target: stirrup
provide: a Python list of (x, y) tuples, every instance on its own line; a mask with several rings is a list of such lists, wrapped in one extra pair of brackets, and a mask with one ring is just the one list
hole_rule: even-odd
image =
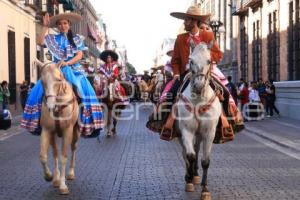
[(163, 127), (160, 134), (160, 139), (164, 140), (169, 141), (173, 139), (173, 128), (169, 129), (171, 128), (166, 128), (164, 125)]

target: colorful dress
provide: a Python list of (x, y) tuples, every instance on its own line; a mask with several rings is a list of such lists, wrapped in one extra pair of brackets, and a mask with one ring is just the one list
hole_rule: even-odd
[[(78, 63), (60, 68), (66, 80), (74, 86), (75, 86), (80, 99), (81, 106), (79, 120), (79, 124), (80, 132), (85, 135), (91, 134), (94, 130), (99, 129), (103, 127), (103, 115), (101, 107), (93, 88), (83, 72), (81, 65), (77, 62)], [(73, 38), (76, 47), (73, 47), (69, 42), (65, 34), (61, 33), (56, 35), (50, 34), (45, 37), (45, 43), (52, 55), (55, 63), (59, 62), (60, 60), (64, 60), (66, 62), (70, 60), (75, 56), (78, 51), (82, 51), (85, 47), (83, 42), (77, 34)], [(21, 126), (31, 132), (37, 131), (40, 127), (39, 125), (39, 121), (41, 114), (41, 109), (44, 91), (42, 85), (41, 80), (38, 80), (34, 87), (33, 87), (27, 100), (22, 119)]]
[(119, 100), (123, 105), (127, 105), (129, 103), (126, 94), (124, 87), (122, 86), (118, 80), (119, 76), (119, 67), (117, 63), (115, 62), (113, 62), (109, 64), (107, 63), (105, 64), (100, 66), (98, 70), (102, 73), (103, 73), (106, 78), (114, 78), (116, 82), (116, 86), (115, 91), (116, 89), (115, 93)]

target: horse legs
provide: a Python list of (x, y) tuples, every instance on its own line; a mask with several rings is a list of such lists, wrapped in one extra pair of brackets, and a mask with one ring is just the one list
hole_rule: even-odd
[(196, 163), (197, 159), (196, 158), (196, 154), (194, 150), (194, 134), (190, 133), (189, 131), (183, 130), (182, 133), (182, 137), (183, 155), (186, 165), (186, 173), (185, 177), (186, 185), (186, 191), (189, 192), (193, 192), (194, 190), (193, 178), (195, 173), (194, 171), (196, 167)]
[[(209, 200), (211, 199), (211, 195), (209, 191), (207, 186), (208, 182), (207, 180), (209, 164), (210, 164), (210, 155), (212, 146), (213, 138), (214, 137), (210, 138), (208, 136), (203, 142), (203, 157), (201, 161), (201, 165), (203, 170), (202, 180), (201, 183), (202, 188), (201, 195), (201, 200)], [(215, 131), (214, 129), (213, 131)], [(211, 135), (210, 133), (209, 135)]]
[(61, 160), (61, 169), (60, 184), (59, 188), (60, 192), (60, 194), (69, 194), (69, 190), (65, 182), (65, 178), (66, 168), (67, 160), (68, 148), (71, 143), (73, 134), (73, 127), (69, 127), (71, 128), (66, 129), (64, 134), (62, 143)]
[(117, 119), (120, 115), (120, 112), (122, 111), (117, 111), (116, 110), (115, 115), (113, 118), (113, 124), (112, 133), (115, 134), (116, 134)]
[(193, 184), (198, 185), (202, 182), (200, 182), (201, 180), (201, 179), (198, 173), (199, 166), (198, 165), (198, 157), (200, 148), (200, 144), (201, 142), (200, 138), (196, 138), (196, 142), (194, 146), (194, 147), (196, 154), (196, 161), (194, 167), (194, 171)]
[(111, 124), (112, 110), (110, 109), (108, 109), (107, 124), (107, 137), (110, 137), (111, 136), (111, 132), (110, 128)]
[(71, 158), (70, 167), (67, 178), (69, 180), (74, 180), (75, 178), (75, 167), (76, 153), (78, 142), (79, 136), (80, 138), (80, 133), (77, 128), (77, 127), (76, 125), (73, 129), (73, 137), (71, 145), (72, 156)]
[(49, 168), (48, 163), (48, 152), (50, 141), (50, 133), (49, 133), (43, 129), (42, 130), (40, 144), (40, 161), (42, 165), (43, 169), (44, 175), (45, 180), (49, 182), (50, 181), (52, 181), (53, 177)]
[(52, 183), (54, 187), (59, 187), (60, 183), (60, 173), (59, 168), (58, 151), (56, 141), (55, 135), (53, 135), (55, 134), (51, 135), (51, 143), (53, 150), (54, 167), (54, 178)]

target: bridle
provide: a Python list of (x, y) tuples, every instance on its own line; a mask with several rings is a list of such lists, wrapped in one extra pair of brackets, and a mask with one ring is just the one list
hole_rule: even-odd
[[(59, 82), (55, 84), (59, 84), (58, 89), (56, 94), (52, 94), (46, 95), (44, 97), (44, 102), (47, 106), (47, 102), (49, 98), (55, 98), (55, 102), (56, 102), (54, 109), (52, 111), (56, 114), (57, 114), (63, 111), (64, 107), (65, 108), (76, 100), (76, 98), (74, 94), (72, 94), (72, 98), (66, 102), (64, 102), (63, 103), (62, 98), (59, 98), (61, 94), (65, 94), (66, 92), (67, 87), (66, 84), (67, 84), (65, 79), (61, 72), (60, 73), (60, 77), (55, 81)], [(47, 64), (42, 68), (43, 71)], [(75, 108), (76, 107), (73, 107), (73, 111)], [(43, 88), (45, 88), (44, 85)], [(42, 83), (43, 85), (43, 82)], [(49, 110), (50, 112), (50, 109)]]
[[(216, 93), (210, 98), (206, 104), (199, 106), (194, 106), (192, 102), (185, 96), (181, 93), (182, 89), (182, 88), (185, 84), (185, 83), (188, 79), (195, 78), (201, 76), (205, 78), (204, 85), (200, 93), (195, 93), (201, 96), (203, 96), (205, 86), (208, 84), (209, 84), (211, 77), (211, 71), (212, 65), (210, 62), (207, 64), (210, 64), (210, 68), (206, 73), (200, 72), (194, 73), (190, 71), (186, 76), (184, 81), (179, 90), (179, 93), (177, 98), (180, 98), (184, 103), (185, 107), (189, 112), (193, 112), (196, 116), (199, 115), (203, 114), (208, 111), (211, 107), (217, 96)], [(190, 67), (192, 63), (190, 61)]]

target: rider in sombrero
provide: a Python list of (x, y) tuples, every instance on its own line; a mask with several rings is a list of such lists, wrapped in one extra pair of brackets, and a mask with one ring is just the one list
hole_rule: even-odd
[[(103, 121), (102, 110), (93, 88), (83, 72), (80, 62), (83, 56), (83, 52), (85, 46), (79, 35), (73, 34), (70, 28), (72, 24), (77, 23), (81, 20), (81, 16), (75, 13), (65, 13), (54, 16), (50, 18), (47, 12), (43, 18), (43, 28), (41, 33), (38, 38), (38, 44), (46, 46), (52, 55), (54, 63), (61, 62), (61, 70), (66, 80), (75, 88), (75, 92), (81, 105), (79, 120), (79, 131), (85, 135), (89, 135), (94, 131), (98, 132), (98, 131), (103, 125)], [(39, 127), (39, 121), (41, 113), (41, 108), (43, 97), (43, 87), (41, 81), (38, 80), (31, 92), (27, 100), (21, 125), (24, 128), (35, 134), (40, 132)], [(60, 33), (57, 34), (49, 34), (49, 27), (56, 27)]]
[[(185, 75), (188, 73), (189, 69), (189, 64), (188, 66), (190, 52), (191, 53), (195, 46), (201, 42), (205, 43), (209, 46), (211, 53), (212, 72), (216, 65), (216, 63), (220, 62), (223, 56), (223, 54), (219, 48), (215, 40), (213, 33), (208, 26), (210, 15), (206, 15), (202, 14), (200, 8), (194, 6), (190, 6), (186, 12), (172, 12), (171, 15), (176, 18), (184, 20), (184, 25), (186, 32), (177, 36), (171, 61), (171, 65), (174, 75), (173, 79), (174, 83), (169, 92), (169, 98), (165, 99), (173, 106), (175, 98), (180, 87), (183, 83)], [(172, 114), (166, 113), (158, 114), (158, 116), (162, 116), (161, 122), (164, 123), (163, 127), (158, 128), (157, 125), (162, 123), (152, 123), (153, 119), (151, 117), (147, 124), (147, 127), (155, 131), (161, 131), (161, 139), (168, 140), (173, 138), (172, 131), (174, 119)], [(232, 115), (229, 108), (229, 99), (230, 95), (228, 91), (224, 85), (220, 81), (217, 76), (212, 73), (212, 77), (213, 79), (210, 85), (214, 88), (213, 89), (221, 88), (222, 92), (222, 97), (219, 95), (223, 105), (224, 112), (227, 117), (231, 117)], [(215, 142), (222, 142), (226, 139), (220, 136), (219, 141)], [(189, 84), (185, 83), (183, 89)], [(232, 132), (232, 129), (227, 131)], [(160, 109), (157, 111), (160, 112)]]
[(100, 59), (105, 63), (102, 65), (100, 65), (99, 70), (102, 74), (104, 74), (107, 79), (109, 79), (114, 80), (117, 84), (116, 90), (115, 93), (118, 97), (120, 101), (123, 105), (122, 104), (121, 108), (125, 108), (125, 107), (128, 103), (128, 99), (126, 95), (126, 93), (124, 87), (120, 84), (119, 79), (120, 81), (120, 69), (119, 71), (120, 66), (118, 64), (118, 54), (111, 50), (104, 50), (100, 55)]

